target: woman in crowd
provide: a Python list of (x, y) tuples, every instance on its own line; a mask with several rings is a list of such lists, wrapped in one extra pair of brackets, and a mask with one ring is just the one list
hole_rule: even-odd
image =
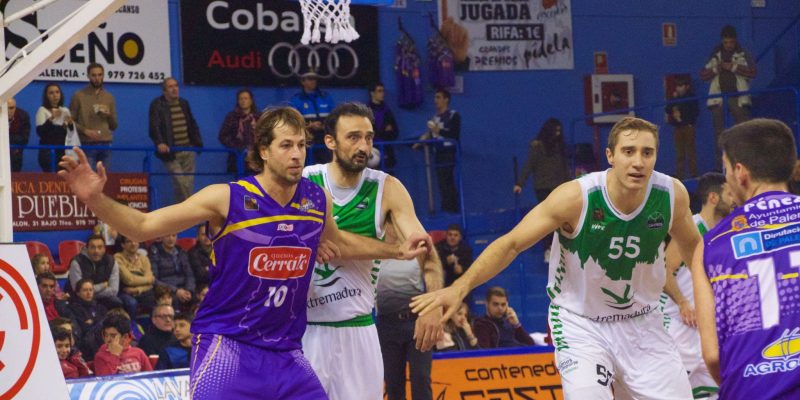
[[(242, 89), (237, 92), (237, 104), (233, 110), (227, 114), (221, 127), (219, 133), (219, 141), (226, 147), (243, 151), (253, 142), (255, 125), (260, 115), (260, 113), (255, 103), (252, 91), (248, 89)], [(228, 158), (227, 165), (227, 172), (233, 174), (237, 173), (236, 155), (231, 153)], [(245, 164), (245, 173), (252, 173), (252, 171)]]
[(467, 303), (461, 303), (458, 310), (446, 323), (444, 329), (444, 334), (442, 338), (436, 345), (437, 351), (460, 351), (474, 349), (478, 349), (478, 340), (473, 333), (469, 318), (469, 309)]
[(520, 193), (529, 175), (534, 174), (534, 189), (539, 204), (559, 185), (571, 179), (569, 171), (565, 145), (561, 122), (554, 118), (549, 118), (542, 126), (536, 138), (530, 142), (528, 157), (513, 189), (514, 193)]
[[(39, 145), (65, 145), (68, 127), (73, 126), (73, 121), (69, 109), (64, 106), (64, 99), (60, 86), (55, 83), (48, 83), (44, 89), (42, 97), (42, 106), (38, 109), (35, 117), (37, 134), (40, 138)], [(59, 150), (39, 149), (38, 162), (43, 172), (54, 172), (53, 166), (58, 163), (64, 154), (64, 150)]]

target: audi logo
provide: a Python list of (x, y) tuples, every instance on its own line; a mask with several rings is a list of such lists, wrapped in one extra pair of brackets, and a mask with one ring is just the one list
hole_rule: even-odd
[(300, 44), (294, 45), (285, 42), (281, 42), (272, 47), (268, 55), (267, 62), (273, 74), (281, 78), (289, 78), (295, 76), (299, 76), (301, 72), (314, 71), (322, 79), (336, 78), (345, 80), (353, 77), (358, 72), (359, 60), (355, 51), (350, 46), (343, 44), (332, 45), (324, 44), (304, 45)]

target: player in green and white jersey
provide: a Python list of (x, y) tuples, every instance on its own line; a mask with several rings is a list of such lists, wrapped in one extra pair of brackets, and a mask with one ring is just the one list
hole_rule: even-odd
[[(331, 400), (367, 399), (378, 400), (383, 398), (383, 364), (377, 331), (372, 316), (375, 301), (380, 261), (334, 260), (325, 264), (316, 264), (307, 299), (308, 326), (303, 339), (303, 348), (305, 353)], [(334, 155), (331, 163), (306, 167), (302, 175), (330, 191), (333, 203), (333, 215), (339, 229), (368, 237), (383, 238), (385, 222), (391, 221), (401, 236), (406, 237), (413, 232), (425, 232), (414, 211), (412, 200), (401, 181), (383, 172), (366, 168), (374, 136), (372, 111), (364, 105), (357, 103), (344, 103), (335, 108), (325, 121), (325, 143)], [(426, 352), (434, 345), (442, 331), (441, 308), (437, 314), (417, 319), (415, 333), (418, 348)], [(421, 263), (426, 287), (430, 290), (442, 288), (442, 268), (434, 248)]]
[(606, 399), (630, 397), (656, 399), (691, 399), (691, 387), (674, 343), (663, 328), (659, 300), (665, 282), (664, 239), (669, 232), (684, 258), (690, 257), (700, 237), (692, 221), (687, 190), (679, 181), (654, 171), (658, 142), (657, 126), (641, 119), (626, 116), (614, 125), (609, 135), (606, 154), (610, 169), (590, 174), (559, 186), (545, 201), (533, 209), (512, 231), (493, 242), (473, 264), (471, 268), (449, 288), (419, 296), (412, 301), (412, 309), (422, 315), (441, 306), (445, 307), (447, 317), (455, 312), (461, 300), (470, 290), (499, 273), (519, 254), (555, 230), (551, 252), (548, 291), (551, 301), (549, 321), (554, 341), (556, 361), (561, 375), (565, 399)]
[[(716, 399), (719, 388), (705, 365), (702, 356), (699, 333), (697, 329), (695, 312), (691, 271), (681, 259), (677, 245), (670, 243), (666, 250), (666, 263), (667, 269), (666, 282), (662, 296), (665, 328), (675, 342), (692, 386), (694, 398)], [(702, 236), (732, 211), (734, 205), (731, 191), (725, 182), (725, 176), (719, 173), (706, 173), (699, 179), (695, 194), (702, 202), (701, 211), (693, 216), (693, 221)]]

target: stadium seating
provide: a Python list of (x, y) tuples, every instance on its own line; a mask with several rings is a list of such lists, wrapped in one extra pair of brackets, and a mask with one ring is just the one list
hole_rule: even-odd
[(37, 254), (43, 253), (47, 256), (49, 260), (52, 267), (52, 272), (57, 275), (67, 271), (63, 270), (65, 271), (60, 270), (59, 265), (55, 261), (50, 250), (47, 245), (41, 242), (37, 241), (26, 241), (25, 244), (30, 258)]
[(61, 267), (66, 271), (68, 270), (71, 261), (73, 257), (80, 253), (81, 249), (85, 247), (86, 243), (82, 241), (78, 240), (64, 240), (59, 243), (58, 250), (59, 258), (61, 262)]
[(176, 245), (183, 249), (184, 251), (188, 251), (193, 247), (195, 246), (196, 242), (196, 238), (190, 237), (186, 237), (182, 238), (178, 238), (176, 242)]

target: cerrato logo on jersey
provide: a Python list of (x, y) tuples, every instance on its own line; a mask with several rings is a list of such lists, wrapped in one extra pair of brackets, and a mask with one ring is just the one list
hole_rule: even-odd
[(744, 368), (743, 377), (767, 375), (777, 373), (792, 372), (800, 366), (800, 332), (800, 328), (795, 328), (792, 330), (786, 329), (780, 337), (762, 349), (761, 356), (768, 361), (761, 362), (756, 364), (749, 364)]
[(296, 279), (305, 276), (311, 257), (311, 249), (303, 247), (279, 246), (273, 247), (256, 247), (251, 250), (249, 256), (248, 269), (248, 273), (252, 276), (264, 279), (277, 280)]
[(665, 222), (663, 215), (659, 212), (654, 212), (647, 217), (647, 228), (654, 230), (663, 228)]
[(244, 209), (246, 210), (255, 211), (259, 210), (259, 206), (256, 199), (253, 197), (246, 195), (244, 197)]

